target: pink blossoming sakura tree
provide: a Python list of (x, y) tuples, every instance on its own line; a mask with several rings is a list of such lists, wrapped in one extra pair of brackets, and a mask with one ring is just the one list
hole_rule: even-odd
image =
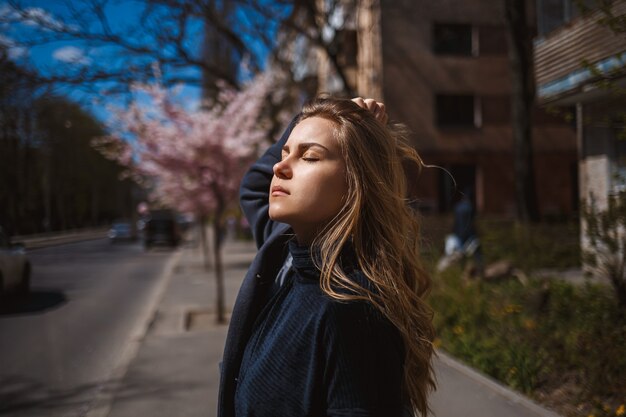
[(94, 145), (108, 157), (117, 161), (128, 168), (128, 173), (141, 184), (147, 177), (152, 185), (151, 198), (179, 211), (194, 214), (201, 222), (201, 233), (206, 266), (207, 242), (204, 225), (210, 218), (214, 228), (214, 264), (217, 289), (217, 322), (224, 323), (223, 270), (221, 251), (221, 237), (223, 233), (223, 217), (228, 206), (236, 201), (240, 180), (251, 162), (257, 157), (259, 144), (264, 140), (265, 132), (259, 125), (265, 101), (272, 87), (272, 78), (267, 74), (259, 74), (239, 92), (224, 88), (217, 103), (192, 111), (185, 109), (181, 102), (182, 98), (173, 91), (166, 89), (159, 84), (137, 84), (132, 87), (136, 98), (127, 109), (112, 109), (113, 118), (110, 124), (113, 133), (96, 141)]

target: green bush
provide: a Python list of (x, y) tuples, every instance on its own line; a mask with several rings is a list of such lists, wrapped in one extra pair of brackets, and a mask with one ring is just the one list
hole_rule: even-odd
[(592, 194), (589, 201), (583, 203), (582, 215), (586, 225), (585, 232), (589, 247), (584, 252), (585, 264), (594, 268), (594, 275), (601, 276), (607, 279), (611, 282), (615, 295), (622, 308), (626, 310), (626, 192), (623, 191), (608, 197), (606, 209), (598, 209)]
[(522, 226), (510, 221), (487, 220), (478, 223), (481, 241), (486, 262), (491, 262), (502, 259), (510, 259), (515, 266), (527, 272), (543, 268), (568, 268), (580, 266), (580, 247), (579, 226), (578, 222), (532, 224), (528, 226)]
[[(573, 404), (584, 403), (579, 415), (611, 415), (616, 408), (626, 396), (626, 319), (607, 286), (591, 285), (575, 286), (556, 280), (532, 280), (525, 286), (514, 280), (495, 283), (461, 280), (461, 270), (453, 268), (435, 277), (430, 301), (435, 311), (435, 323), (441, 348), (472, 366), (520, 391), (535, 397), (541, 392), (547, 392), (563, 383), (564, 376), (577, 385), (578, 398), (567, 399)], [(594, 401), (602, 406), (593, 406)]]

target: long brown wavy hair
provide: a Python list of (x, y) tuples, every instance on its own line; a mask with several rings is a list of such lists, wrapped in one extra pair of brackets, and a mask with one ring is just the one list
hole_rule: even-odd
[[(433, 312), (423, 299), (430, 288), (430, 277), (422, 265), (420, 253), (420, 228), (417, 216), (408, 203), (408, 187), (405, 172), (416, 166), (420, 171), (424, 164), (416, 151), (408, 145), (406, 129), (400, 125), (384, 125), (375, 119), (373, 114), (349, 100), (330, 98), (318, 98), (304, 107), (299, 121), (313, 117), (325, 118), (335, 125), (334, 135), (340, 147), (346, 166), (348, 190), (341, 210), (315, 238), (312, 245), (323, 291), (334, 299), (343, 301), (368, 300), (401, 332), (405, 348), (404, 387), (414, 414), (426, 416), (428, 412), (428, 394), (436, 387), (432, 364), (434, 329), (432, 322)], [(340, 266), (339, 259), (342, 248), (348, 241), (352, 243), (360, 270), (371, 283), (373, 290), (361, 287), (348, 277)]]

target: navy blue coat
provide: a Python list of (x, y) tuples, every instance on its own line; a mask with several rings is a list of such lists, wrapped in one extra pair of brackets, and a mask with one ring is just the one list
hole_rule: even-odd
[(286, 243), (293, 234), (289, 225), (270, 220), (268, 212), (269, 204), (269, 187), (273, 173), (273, 165), (281, 159), (282, 148), (286, 142), (294, 125), (293, 121), (279, 141), (270, 147), (265, 153), (250, 169), (244, 177), (240, 190), (240, 203), (251, 227), (258, 251), (244, 279), (231, 315), (230, 324), (226, 340), (221, 369), (221, 376), (218, 401), (218, 417), (234, 417), (234, 395), (241, 362), (246, 345), (251, 335), (254, 323), (266, 303), (270, 290), (278, 272), (286, 258), (288, 249)]

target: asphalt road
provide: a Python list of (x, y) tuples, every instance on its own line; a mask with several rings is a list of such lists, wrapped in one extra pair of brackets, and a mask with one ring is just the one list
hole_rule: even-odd
[(174, 254), (173, 250), (161, 249), (144, 252), (138, 243), (111, 245), (106, 239), (101, 239), (33, 250), (28, 255), (33, 267), (32, 292), (27, 300), (8, 303), (3, 300), (0, 309), (0, 416), (27, 417), (87, 416), (97, 395), (115, 384), (113, 370), (118, 367), (133, 335), (145, 319), (146, 306), (156, 297), (166, 261)]

